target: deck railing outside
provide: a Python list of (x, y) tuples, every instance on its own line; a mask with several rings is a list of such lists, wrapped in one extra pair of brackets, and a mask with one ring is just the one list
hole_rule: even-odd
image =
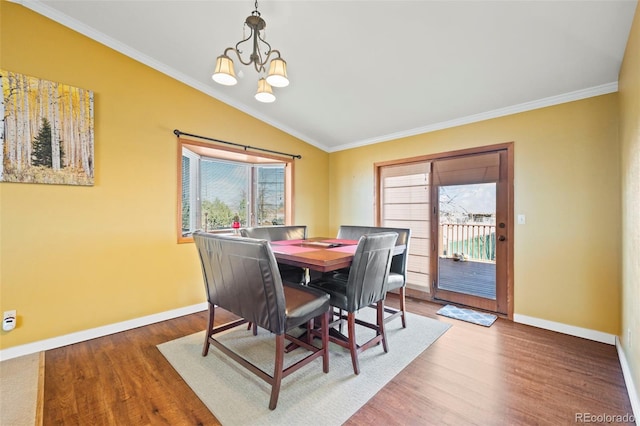
[(496, 238), (496, 229), (495, 225), (489, 224), (463, 224), (443, 223), (441, 226), (441, 237), (439, 253), (444, 256), (451, 257), (455, 254), (464, 254), (470, 260), (495, 262)]

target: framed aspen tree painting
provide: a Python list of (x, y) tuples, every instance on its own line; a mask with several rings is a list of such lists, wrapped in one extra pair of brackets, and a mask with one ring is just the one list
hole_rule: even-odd
[(0, 69), (0, 87), (2, 95), (0, 110), (2, 121), (0, 131), (0, 182), (9, 182), (78, 185), (94, 185), (94, 129), (93, 92), (56, 82), (36, 78)]

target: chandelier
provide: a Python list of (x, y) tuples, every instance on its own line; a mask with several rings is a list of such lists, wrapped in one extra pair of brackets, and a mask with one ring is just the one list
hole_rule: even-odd
[[(266, 65), (272, 55), (276, 55), (269, 64), (267, 76), (259, 78), (257, 91), (255, 97), (258, 101), (269, 103), (276, 100), (271, 87), (286, 87), (289, 83), (287, 76), (286, 63), (281, 57), (279, 51), (271, 48), (270, 44), (264, 40), (264, 30), (267, 23), (262, 19), (258, 10), (258, 4), (256, 0), (255, 9), (245, 20), (244, 28), (250, 28), (250, 34), (234, 46), (226, 48), (223, 54), (217, 57), (215, 69), (211, 79), (220, 84), (230, 86), (237, 84), (233, 60), (227, 55), (231, 52), (235, 53), (239, 61), (245, 65), (253, 64), (256, 71), (262, 75), (266, 70)], [(239, 46), (246, 42), (252, 42), (252, 51), (247, 62), (242, 57), (242, 51)]]

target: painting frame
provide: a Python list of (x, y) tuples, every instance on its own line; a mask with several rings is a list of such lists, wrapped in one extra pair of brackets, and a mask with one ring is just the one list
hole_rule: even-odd
[(0, 68), (0, 91), (2, 95), (0, 110), (0, 182), (94, 186), (94, 95), (93, 91), (6, 70)]

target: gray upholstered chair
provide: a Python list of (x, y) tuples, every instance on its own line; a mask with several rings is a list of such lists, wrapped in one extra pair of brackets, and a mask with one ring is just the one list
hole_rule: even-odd
[(381, 232), (394, 232), (398, 233), (397, 246), (404, 245), (406, 249), (402, 252), (393, 256), (387, 287), (389, 291), (398, 290), (400, 309), (395, 309), (385, 305), (385, 312), (389, 314), (385, 318), (385, 322), (389, 322), (395, 318), (400, 317), (402, 322), (402, 327), (406, 329), (406, 311), (405, 298), (407, 278), (407, 265), (408, 261), (409, 245), (411, 234), (411, 229), (407, 228), (376, 227), (343, 225), (339, 227), (337, 238), (357, 240), (363, 235)]
[[(332, 326), (347, 320), (347, 336), (330, 334), (329, 340), (350, 350), (354, 372), (359, 375), (358, 353), (381, 343), (385, 352), (389, 351), (385, 332), (384, 309), (384, 301), (387, 291), (386, 286), (392, 259), (392, 254), (398, 234), (393, 232), (362, 235), (359, 240), (348, 276), (342, 274), (326, 275), (309, 283), (309, 287), (327, 292), (330, 296), (330, 304), (339, 310), (338, 320), (331, 323)], [(376, 324), (356, 318), (356, 312), (373, 304), (377, 306)], [(365, 343), (360, 345), (356, 342), (356, 324), (375, 330), (376, 335)], [(347, 313), (345, 317), (343, 310)]]
[[(273, 253), (267, 241), (209, 234), (197, 230), (193, 235), (200, 258), (209, 308), (209, 317), (202, 355), (207, 356), (210, 344), (271, 385), (270, 409), (275, 409), (282, 379), (318, 357), (323, 357), (323, 371), (327, 374), (329, 367), (328, 342), (329, 296), (324, 292), (298, 285), (283, 285)], [(265, 372), (215, 338), (216, 333), (250, 322), (274, 333), (276, 339), (275, 362), (273, 371)], [(285, 339), (310, 351), (306, 357), (284, 369)], [(223, 325), (214, 326), (215, 312), (219, 307), (241, 318)], [(289, 331), (307, 323), (307, 339), (302, 340), (290, 335)], [(318, 348), (310, 343), (314, 335), (322, 338), (322, 347)], [(313, 319), (321, 316), (321, 326), (319, 330), (314, 328)]]
[(264, 239), (268, 241), (290, 240), (301, 239), (306, 239), (307, 235), (307, 229), (306, 225), (276, 225), (274, 226), (265, 226), (259, 227), (241, 228), (240, 232), (242, 236), (251, 238)]
[[(240, 232), (243, 237), (262, 239), (269, 241), (294, 240), (301, 239), (306, 239), (307, 235), (307, 227), (303, 225), (280, 225), (276, 226), (271, 226), (244, 228), (240, 229)], [(305, 281), (305, 270), (302, 268), (279, 263), (278, 266), (283, 281), (299, 284)]]

